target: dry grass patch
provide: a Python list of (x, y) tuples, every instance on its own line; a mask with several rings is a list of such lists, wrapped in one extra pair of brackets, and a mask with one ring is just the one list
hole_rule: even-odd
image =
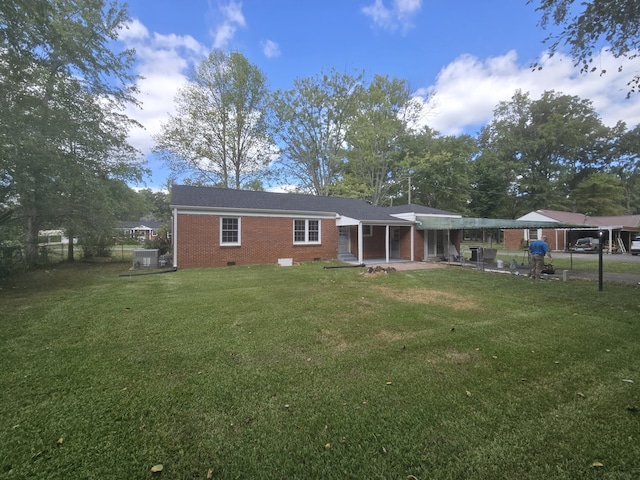
[(387, 297), (406, 302), (416, 303), (428, 305), (435, 305), (446, 306), (456, 310), (470, 310), (479, 309), (479, 304), (473, 299), (467, 296), (446, 291), (421, 288), (401, 289), (396, 289), (384, 286), (377, 286), (376, 290)]

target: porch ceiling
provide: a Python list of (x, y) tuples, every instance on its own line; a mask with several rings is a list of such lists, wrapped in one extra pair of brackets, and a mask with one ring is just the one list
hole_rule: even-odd
[(547, 221), (530, 221), (507, 219), (467, 218), (439, 217), (417, 215), (416, 218), (418, 222), (417, 230), (442, 230), (487, 229), (497, 228), (504, 229), (520, 229), (543, 228), (588, 228), (592, 226)]

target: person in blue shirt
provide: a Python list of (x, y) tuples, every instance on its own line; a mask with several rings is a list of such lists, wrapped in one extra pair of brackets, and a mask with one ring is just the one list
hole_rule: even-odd
[(546, 243), (547, 237), (543, 235), (541, 238), (533, 242), (529, 246), (529, 252), (531, 256), (532, 265), (531, 272), (531, 279), (541, 279), (542, 271), (544, 267), (544, 258), (546, 254), (552, 261), (551, 250), (548, 244)]

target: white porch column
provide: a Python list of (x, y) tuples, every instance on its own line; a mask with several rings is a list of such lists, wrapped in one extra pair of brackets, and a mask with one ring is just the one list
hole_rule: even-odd
[(178, 222), (177, 216), (178, 218), (177, 208), (174, 208), (173, 213), (173, 229), (172, 233), (173, 253), (173, 268), (177, 270), (177, 258), (178, 260), (177, 251), (177, 243), (178, 231), (177, 226)]
[(411, 244), (410, 259), (413, 263), (414, 259), (415, 246), (414, 242), (415, 242), (414, 238), (415, 230), (415, 226), (413, 225), (412, 224), (410, 228), (411, 232)]
[(363, 264), (363, 229), (362, 222), (358, 222), (358, 237), (357, 241), (358, 243), (358, 260), (359, 264)]
[(390, 263), (390, 226), (386, 224), (385, 230), (386, 234), (385, 235), (385, 257), (386, 263)]

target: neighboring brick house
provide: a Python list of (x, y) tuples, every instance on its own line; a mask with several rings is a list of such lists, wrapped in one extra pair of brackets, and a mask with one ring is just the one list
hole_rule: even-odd
[(173, 185), (171, 197), (171, 207), (173, 214), (173, 255), (175, 268), (213, 267), (236, 265), (277, 263), (281, 259), (290, 258), (295, 262), (340, 259), (362, 263), (366, 260), (423, 260), (435, 256), (448, 257), (450, 249), (460, 252), (459, 232), (427, 235), (418, 218), (432, 217), (460, 218), (459, 214), (417, 205), (404, 205), (392, 207), (373, 206), (362, 200), (297, 194), (233, 190), (220, 188)]
[(628, 251), (631, 240), (640, 230), (640, 215), (612, 216), (590, 216), (585, 214), (548, 210), (538, 210), (520, 217), (518, 221), (543, 222), (554, 222), (558, 227), (504, 230), (504, 246), (508, 249), (517, 249), (546, 234), (548, 244), (553, 251), (569, 251), (578, 239), (584, 237), (598, 237), (598, 232), (603, 231), (605, 250), (609, 253), (623, 250)]

